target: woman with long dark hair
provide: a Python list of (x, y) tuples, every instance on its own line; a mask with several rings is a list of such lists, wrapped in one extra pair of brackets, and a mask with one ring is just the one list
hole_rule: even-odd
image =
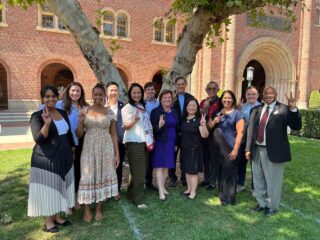
[(146, 208), (147, 206), (144, 199), (144, 187), (148, 156), (148, 151), (152, 151), (154, 144), (153, 131), (149, 116), (145, 109), (144, 102), (144, 92), (142, 86), (136, 83), (133, 83), (128, 90), (128, 96), (129, 102), (123, 107), (121, 111), (123, 123), (123, 127), (125, 131), (123, 141), (125, 144), (130, 168), (131, 180), (127, 192), (128, 198), (139, 208)]
[(43, 109), (33, 113), (30, 120), (32, 134), (36, 144), (33, 150), (31, 162), (30, 180), (28, 206), (28, 216), (35, 217), (42, 216), (46, 216), (45, 225), (45, 231), (53, 233), (60, 231), (56, 225), (64, 226), (72, 225), (68, 220), (64, 220), (59, 214), (61, 212), (67, 212), (69, 208), (73, 207), (75, 202), (74, 197), (74, 175), (72, 149), (74, 145), (71, 129), (68, 116), (66, 112), (55, 107), (59, 94), (56, 88), (52, 86), (45, 86), (41, 91), (41, 98), (44, 105)]
[(182, 167), (183, 172), (186, 174), (187, 190), (183, 194), (189, 199), (195, 199), (197, 195), (196, 191), (198, 184), (198, 173), (202, 172), (203, 166), (203, 143), (202, 138), (207, 138), (209, 134), (206, 124), (205, 115), (200, 113), (200, 107), (198, 101), (195, 99), (190, 99), (186, 105), (186, 112), (183, 117), (180, 124), (181, 140), (181, 148), (180, 155)]
[(238, 154), (244, 132), (245, 125), (244, 116), (242, 112), (236, 108), (236, 98), (233, 92), (229, 90), (225, 90), (220, 99), (221, 111), (213, 121), (214, 131), (214, 148), (216, 152), (215, 157), (218, 164), (218, 176), (219, 196), (222, 205), (235, 204), (235, 200), (237, 176), (239, 161)]

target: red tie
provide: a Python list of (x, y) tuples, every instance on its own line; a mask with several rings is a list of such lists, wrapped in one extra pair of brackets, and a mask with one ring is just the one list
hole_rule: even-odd
[(267, 121), (269, 113), (269, 106), (268, 106), (265, 111), (261, 119), (259, 126), (257, 141), (260, 143), (262, 143), (264, 140), (264, 134), (265, 128)]

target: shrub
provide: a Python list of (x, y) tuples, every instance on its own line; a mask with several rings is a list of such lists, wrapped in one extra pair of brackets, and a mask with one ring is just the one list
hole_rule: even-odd
[(299, 131), (291, 131), (291, 133), (292, 135), (301, 136), (305, 137), (310, 138), (320, 139), (320, 110), (305, 110), (301, 109), (303, 110), (299, 110), (301, 114), (302, 118), (302, 129)]

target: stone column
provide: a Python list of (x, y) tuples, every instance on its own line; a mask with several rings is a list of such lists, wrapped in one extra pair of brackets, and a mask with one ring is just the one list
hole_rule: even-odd
[[(312, 4), (312, 0), (304, 0), (305, 8), (301, 13), (300, 44), (301, 42), (300, 56), (299, 63), (300, 61), (299, 72), (298, 89), (300, 92), (300, 97), (297, 104), (299, 108), (307, 108), (309, 99), (308, 98), (308, 86), (310, 74), (310, 65), (309, 63), (310, 59), (311, 39), (312, 17), (313, 11)], [(310, 9), (310, 11), (307, 10)]]
[(234, 92), (235, 90), (235, 83), (236, 85), (235, 76), (235, 67), (236, 69), (235, 62), (236, 58), (235, 60), (236, 55), (235, 51), (236, 39), (236, 16), (232, 16), (231, 19), (231, 23), (229, 26), (229, 31), (227, 34), (228, 40), (225, 41), (226, 46), (225, 59), (226, 57), (224, 69), (225, 67), (225, 76), (224, 83), (222, 87), (225, 90), (230, 90)]

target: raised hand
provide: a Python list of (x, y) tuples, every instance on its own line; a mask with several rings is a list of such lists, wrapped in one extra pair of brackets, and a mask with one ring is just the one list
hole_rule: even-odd
[(206, 118), (205, 120), (206, 114), (202, 114), (201, 116), (200, 125), (202, 126), (206, 126)]
[(163, 127), (165, 123), (164, 116), (164, 114), (162, 114), (161, 116), (160, 114), (159, 125), (159, 129)]
[(223, 116), (220, 112), (219, 114), (216, 114), (218, 115), (214, 118), (213, 123), (216, 124), (220, 122), (222, 116)]
[(210, 107), (209, 97), (208, 99), (207, 97), (203, 104), (203, 108), (207, 109), (208, 108)]
[(84, 122), (86, 113), (88, 112), (88, 109), (85, 107), (81, 109), (78, 116), (78, 121), (82, 123)]
[(242, 97), (240, 101), (239, 99), (239, 102), (237, 104), (237, 108), (242, 109), (244, 103), (244, 99)]
[(292, 91), (290, 92), (290, 96), (289, 98), (287, 94), (285, 94), (285, 96), (288, 102), (288, 106), (290, 110), (294, 110), (292, 109), (296, 108), (296, 103), (298, 99), (298, 97), (294, 97)]
[(45, 124), (45, 125), (49, 126), (51, 124), (52, 120), (52, 118), (49, 112), (46, 107), (43, 109), (43, 111), (42, 116), (41, 114), (43, 120)]

